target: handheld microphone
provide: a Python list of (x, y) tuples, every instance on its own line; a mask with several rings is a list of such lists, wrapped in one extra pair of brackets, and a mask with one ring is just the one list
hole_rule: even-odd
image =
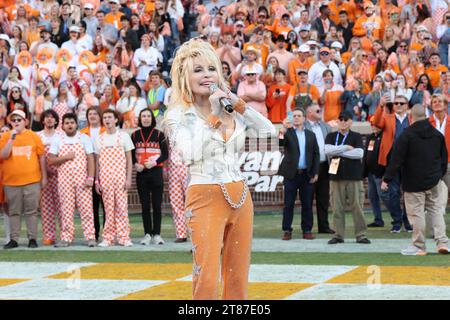
[[(233, 107), (231, 103), (227, 98), (223, 97), (219, 99), (219, 103), (221, 104), (222, 108), (224, 108), (226, 112), (231, 113), (234, 111)], [(209, 87), (210, 93), (213, 94), (218, 88), (218, 86), (214, 83), (213, 83), (209, 85)]]

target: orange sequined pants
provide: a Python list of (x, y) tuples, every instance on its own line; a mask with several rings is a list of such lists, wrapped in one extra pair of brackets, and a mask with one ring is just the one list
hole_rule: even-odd
[[(221, 274), (222, 288), (222, 300), (247, 299), (248, 283), (248, 277), (250, 261), (253, 224), (253, 205), (250, 192), (247, 192), (247, 197), (241, 208), (233, 209), (226, 201), (219, 185), (193, 185), (188, 187), (186, 198), (186, 218), (189, 232), (192, 241), (193, 265), (193, 299), (198, 300), (211, 300), (218, 299), (219, 282)], [(233, 182), (225, 185), (233, 203), (239, 203), (243, 190), (243, 182)]]

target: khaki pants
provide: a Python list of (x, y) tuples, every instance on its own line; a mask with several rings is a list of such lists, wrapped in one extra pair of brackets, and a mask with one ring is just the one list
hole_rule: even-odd
[(18, 242), (21, 230), (21, 215), (23, 214), (25, 217), (28, 235), (28, 239), (37, 239), (38, 233), (38, 219), (37, 210), (39, 206), (40, 196), (40, 183), (31, 184), (22, 186), (4, 186), (4, 188), (7, 200), (9, 211), (11, 239)]
[(441, 180), (436, 186), (429, 190), (421, 192), (405, 192), (404, 194), (405, 202), (408, 218), (413, 227), (412, 239), (413, 245), (420, 249), (425, 250), (425, 236), (426, 220), (425, 215), (429, 216), (434, 235), (437, 245), (444, 244), (445, 246), (448, 242), (448, 239), (446, 235), (446, 226), (444, 218), (444, 214), (448, 197), (448, 189), (444, 182)]
[(338, 181), (330, 180), (330, 187), (332, 200), (333, 216), (335, 231), (334, 237), (340, 239), (344, 239), (345, 229), (345, 209), (347, 199), (353, 216), (353, 218), (355, 235), (357, 240), (366, 238), (367, 227), (364, 215), (362, 210), (362, 206), (364, 198), (364, 191), (362, 181), (358, 180), (346, 180)]
[[(242, 300), (247, 299), (248, 283), (253, 223), (253, 205), (250, 193), (248, 193), (245, 201), (241, 208), (233, 209), (226, 201), (219, 185), (195, 185), (188, 187), (186, 197), (186, 213), (188, 232), (191, 236), (194, 263), (193, 272), (193, 299), (210, 300), (218, 299), (220, 272), (222, 276), (222, 299), (227, 300), (235, 299)], [(242, 195), (243, 187), (243, 182), (234, 182), (225, 185), (228, 192), (233, 202), (237, 203)]]
[(444, 175), (443, 180), (447, 187), (448, 188), (450, 189), (450, 162), (447, 167), (447, 171), (445, 177)]

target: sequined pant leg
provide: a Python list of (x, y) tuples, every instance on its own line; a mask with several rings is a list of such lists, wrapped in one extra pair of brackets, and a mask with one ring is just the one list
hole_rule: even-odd
[[(249, 194), (244, 204), (240, 209), (232, 209), (226, 201), (218, 185), (196, 185), (188, 188), (186, 204), (186, 215), (188, 227), (193, 246), (193, 298), (209, 300), (218, 298), (220, 262), (222, 256), (222, 276), (223, 288), (222, 299), (247, 299), (247, 295), (252, 233), (253, 211), (253, 204)], [(227, 189), (233, 201), (238, 202), (243, 190), (241, 182), (227, 184)]]

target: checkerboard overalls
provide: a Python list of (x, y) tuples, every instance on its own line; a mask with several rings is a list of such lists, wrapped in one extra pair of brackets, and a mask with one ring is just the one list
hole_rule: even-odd
[(104, 204), (106, 219), (103, 234), (103, 240), (112, 245), (116, 237), (119, 244), (123, 245), (130, 240), (130, 228), (128, 216), (128, 211), (127, 190), (125, 189), (126, 179), (126, 155), (124, 149), (120, 144), (122, 132), (117, 133), (117, 139), (113, 147), (106, 147), (104, 143), (104, 133), (100, 137), (99, 173), (99, 181), (102, 191), (102, 197)]
[(187, 186), (187, 166), (182, 162), (181, 155), (171, 149), (169, 161), (168, 162), (168, 172), (169, 192), (170, 202), (172, 209), (172, 214), (177, 238), (187, 238), (187, 230), (185, 214), (185, 197)]
[(50, 147), (50, 143), (45, 146), (45, 154), (47, 166), (48, 180), (47, 185), (42, 189), (41, 198), (41, 217), (42, 223), (43, 241), (47, 240), (56, 241), (56, 221), (58, 221), (61, 230), (61, 224), (60, 209), (58, 187), (58, 174), (57, 167), (48, 164), (48, 160)]
[(58, 190), (60, 198), (61, 226), (61, 233), (60, 237), (62, 241), (72, 242), (74, 238), (74, 211), (76, 206), (80, 215), (84, 236), (86, 240), (91, 240), (95, 239), (95, 234), (93, 214), (92, 188), (85, 185), (87, 174), (87, 156), (83, 145), (80, 139), (80, 135), (78, 135), (78, 142), (75, 144), (65, 144), (65, 137), (62, 137), (62, 144), (59, 151), (59, 157), (64, 156), (71, 152), (75, 152), (75, 159), (64, 162), (58, 169)]
[(60, 120), (58, 125), (56, 129), (59, 131), (63, 130), (62, 129), (62, 117), (67, 113), (68, 113), (72, 112), (70, 108), (68, 106), (66, 102), (61, 102), (57, 101), (57, 102), (53, 108), (53, 110), (57, 113)]

